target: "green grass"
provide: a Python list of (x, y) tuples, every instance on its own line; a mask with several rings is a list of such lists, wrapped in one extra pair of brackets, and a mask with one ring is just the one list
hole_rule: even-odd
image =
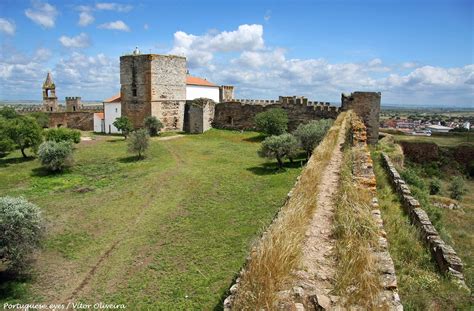
[(33, 266), (34, 272), (30, 280), (4, 281), (0, 284), (0, 302), (52, 302), (65, 301), (95, 266), (94, 272), (73, 300), (85, 302), (124, 303), (131, 309), (212, 309), (221, 304), (221, 300), (244, 261), (252, 242), (271, 221), (301, 170), (299, 164), (281, 171), (257, 156), (257, 133), (212, 130), (202, 135), (190, 135), (166, 141), (153, 140), (147, 158), (138, 162), (126, 152), (126, 145), (122, 138), (114, 137), (81, 143), (75, 152), (75, 166), (61, 174), (48, 175), (40, 166), (37, 160), (22, 160), (17, 152), (0, 161), (0, 195), (24, 196), (41, 207), (47, 222), (47, 238)]
[(389, 245), (389, 250), (395, 265), (401, 301), (406, 310), (468, 310), (472, 303), (470, 296), (465, 290), (459, 288), (454, 282), (440, 274), (431, 258), (428, 248), (421, 241), (417, 229), (410, 224), (408, 216), (404, 213), (397, 195), (393, 191), (388, 181), (388, 177), (380, 164), (380, 156), (373, 152), (374, 165), (377, 181), (377, 193)]
[(435, 143), (441, 147), (452, 147), (457, 146), (461, 144), (466, 143), (474, 145), (474, 134), (470, 133), (469, 135), (465, 134), (449, 135), (443, 135), (421, 136), (404, 135), (396, 134), (392, 134), (395, 138), (396, 142), (408, 141), (409, 142), (428, 142)]

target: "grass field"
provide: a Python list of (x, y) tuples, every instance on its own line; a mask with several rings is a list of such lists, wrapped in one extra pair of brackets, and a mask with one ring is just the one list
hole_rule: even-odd
[(153, 139), (147, 159), (139, 161), (127, 154), (125, 141), (119, 137), (97, 137), (95, 141), (82, 142), (75, 152), (75, 166), (63, 174), (48, 175), (41, 169), (38, 160), (23, 160), (17, 152), (0, 161), (0, 195), (23, 196), (40, 206), (47, 221), (47, 237), (42, 250), (37, 254), (32, 278), (21, 281), (2, 280), (0, 284), (0, 302), (63, 302), (69, 300), (85, 302), (125, 303), (130, 309), (212, 309), (220, 304), (221, 299), (244, 262), (250, 246), (264, 227), (270, 223), (301, 170), (299, 163), (283, 171), (275, 171), (275, 166), (258, 157), (259, 138), (257, 133), (212, 130), (202, 135), (189, 135), (167, 140)]
[(405, 141), (416, 142), (431, 142), (435, 143), (441, 147), (452, 147), (456, 146), (460, 144), (466, 143), (474, 145), (474, 134), (470, 133), (468, 136), (467, 134), (461, 135), (445, 135), (439, 136), (435, 135), (431, 136), (416, 136), (408, 135), (392, 134), (397, 142)]

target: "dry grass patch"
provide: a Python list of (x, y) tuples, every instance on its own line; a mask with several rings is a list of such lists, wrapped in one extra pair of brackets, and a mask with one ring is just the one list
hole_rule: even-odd
[(347, 149), (344, 154), (344, 164), (341, 172), (340, 189), (336, 206), (335, 219), (335, 234), (337, 238), (336, 251), (338, 259), (335, 291), (337, 295), (345, 297), (344, 303), (347, 307), (357, 305), (366, 309), (375, 309), (374, 303), (381, 288), (374, 251), (378, 244), (378, 234), (377, 227), (371, 213), (371, 195), (369, 191), (356, 185), (353, 180), (351, 171), (352, 167), (352, 155), (358, 151)]
[(341, 113), (319, 146), (315, 149), (289, 199), (281, 209), (277, 217), (259, 241), (252, 249), (249, 260), (240, 281), (239, 289), (234, 301), (234, 308), (240, 310), (252, 309), (252, 310), (264, 308), (273, 310), (274, 295), (283, 286), (290, 276), (290, 272), (299, 262), (306, 229), (316, 206), (316, 199), (322, 174), (329, 162), (338, 138), (341, 128), (347, 128), (348, 113)]

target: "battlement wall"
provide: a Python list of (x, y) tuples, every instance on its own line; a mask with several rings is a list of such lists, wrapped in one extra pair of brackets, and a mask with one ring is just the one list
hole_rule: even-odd
[(312, 120), (327, 118), (336, 119), (339, 113), (339, 108), (335, 106), (331, 106), (329, 102), (308, 101), (306, 97), (288, 96), (280, 96), (278, 100), (244, 99), (235, 99), (229, 102), (220, 103), (216, 104), (213, 126), (217, 128), (223, 128), (243, 130), (250, 130), (255, 128), (254, 118), (256, 114), (270, 109), (277, 108), (283, 109), (287, 112), (289, 120), (289, 131), (294, 130), (299, 124), (308, 122)]

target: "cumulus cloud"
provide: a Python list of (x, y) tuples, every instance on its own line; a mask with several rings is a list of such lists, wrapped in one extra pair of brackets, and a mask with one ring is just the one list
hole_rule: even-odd
[(115, 3), (98, 3), (97, 2), (96, 7), (98, 10), (107, 10), (121, 12), (128, 12), (133, 9), (133, 6), (131, 5), (126, 5)]
[(130, 31), (130, 29), (123, 21), (119, 20), (116, 21), (107, 23), (106, 23), (99, 25), (98, 28), (111, 30), (128, 31), (126, 32)]
[(110, 58), (101, 53), (90, 56), (77, 52), (64, 56), (52, 67), (48, 67), (47, 61), (52, 55), (51, 51), (45, 48), (40, 48), (30, 54), (24, 54), (11, 46), (1, 45), (0, 50), (0, 82), (2, 86), (1, 99), (41, 99), (41, 87), (48, 71), (52, 72), (59, 97), (72, 96), (81, 96), (86, 99), (99, 99), (106, 98), (115, 93), (120, 88), (119, 75), (119, 58)]
[(94, 18), (90, 11), (83, 11), (79, 13), (79, 18), (78, 25), (83, 27), (88, 25), (94, 22), (95, 19)]
[(32, 1), (32, 8), (25, 9), (25, 15), (34, 22), (39, 25), (45, 28), (51, 28), (55, 26), (55, 20), (58, 14), (57, 9), (52, 5), (48, 3), (44, 3), (39, 1)]
[(263, 49), (264, 45), (263, 34), (263, 29), (262, 25), (249, 25), (245, 24), (239, 26), (237, 30), (231, 31), (226, 31), (214, 33), (209, 33), (201, 36), (188, 34), (180, 30), (174, 34), (174, 45), (170, 53), (173, 54), (187, 56), (190, 67), (208, 65), (213, 58), (215, 52), (227, 52)]
[(0, 32), (2, 32), (8, 35), (14, 35), (16, 27), (14, 23), (14, 22), (8, 20), (4, 18), (0, 18)]
[(70, 48), (85, 48), (89, 46), (90, 46), (90, 40), (87, 34), (83, 33), (80, 33), (80, 34), (74, 37), (62, 36), (59, 39), (60, 43), (65, 47)]

